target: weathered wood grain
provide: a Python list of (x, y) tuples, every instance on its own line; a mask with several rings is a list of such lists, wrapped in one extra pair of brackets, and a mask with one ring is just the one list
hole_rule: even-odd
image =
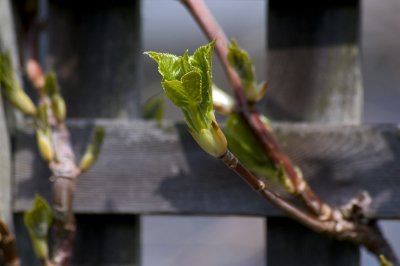
[[(101, 156), (95, 167), (79, 178), (75, 206), (77, 213), (185, 213), (208, 214), (276, 215), (282, 215), (267, 204), (253, 192), (238, 178), (218, 161), (211, 158), (198, 148), (183, 126), (174, 127), (167, 124), (161, 129), (151, 122), (135, 121), (115, 121), (99, 120), (95, 123), (104, 125), (108, 133)], [(283, 146), (295, 163), (299, 165), (312, 186), (323, 199), (335, 205), (342, 204), (361, 190), (368, 190), (374, 199), (371, 216), (382, 218), (400, 218), (400, 196), (394, 192), (400, 189), (400, 133), (397, 126), (330, 126), (314, 124), (276, 124), (276, 133)], [(16, 137), (16, 145), (14, 171), (15, 175), (14, 210), (20, 212), (29, 207), (35, 192), (48, 195), (50, 183), (48, 179), (49, 173), (37, 153), (32, 130), (20, 129)], [(94, 122), (79, 120), (69, 122), (75, 150), (82, 152), (94, 126)]]
[[(268, 74), (269, 88), (266, 107), (267, 111), (275, 120), (294, 121), (310, 121), (332, 123), (356, 123), (361, 120), (363, 95), (360, 71), (360, 53), (358, 45), (359, 11), (358, 0), (344, 1), (307, 1), (306, 3), (293, 1), (277, 1), (270, 1), (268, 16)], [(345, 4), (335, 4), (335, 2), (345, 2)]]

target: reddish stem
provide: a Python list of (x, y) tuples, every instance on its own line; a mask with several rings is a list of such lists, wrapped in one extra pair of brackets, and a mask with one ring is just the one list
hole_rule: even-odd
[(229, 79), (235, 95), (237, 108), (238, 112), (249, 127), (267, 155), (272, 159), (276, 167), (282, 167), (290, 179), (298, 195), (309, 209), (319, 217), (317, 218), (304, 213), (290, 204), (268, 189), (265, 189), (265, 184), (255, 177), (234, 158), (229, 152), (221, 158), (227, 166), (231, 168), (243, 178), (257, 191), (265, 198), (284, 211), (292, 218), (312, 229), (318, 232), (322, 232), (336, 238), (349, 240), (355, 243), (363, 245), (373, 253), (378, 256), (382, 254), (391, 259), (393, 264), (400, 265), (394, 253), (389, 244), (383, 236), (376, 224), (366, 224), (362, 219), (353, 221), (346, 219), (338, 210), (334, 210), (329, 206), (321, 201), (304, 180), (295, 170), (294, 166), (290, 160), (281, 150), (271, 131), (265, 127), (264, 123), (260, 120), (260, 116), (247, 101), (244, 96), (243, 89), (238, 75), (229, 64), (227, 59), (228, 51), (227, 40), (222, 29), (215, 20), (205, 4), (203, 0), (181, 0), (186, 6), (210, 40), (217, 39), (216, 50)]
[(20, 261), (17, 255), (16, 244), (15, 239), (13, 235), (9, 230), (6, 224), (1, 220), (0, 221), (0, 251), (2, 251), (3, 256), (5, 265), (8, 266), (20, 266)]
[(210, 40), (216, 39), (216, 51), (228, 77), (234, 92), (238, 112), (251, 130), (265, 152), (274, 163), (276, 167), (282, 167), (285, 172), (288, 176), (292, 183), (296, 193), (310, 210), (319, 216), (328, 216), (331, 211), (329, 207), (321, 202), (321, 201), (302, 178), (298, 174), (289, 158), (283, 153), (273, 135), (271, 131), (265, 127), (264, 123), (261, 121), (259, 113), (254, 110), (248, 103), (244, 95), (244, 91), (239, 77), (235, 70), (230, 65), (227, 59), (228, 51), (228, 44), (227, 39), (222, 29), (216, 21), (205, 4), (203, 0), (181, 0), (186, 6)]

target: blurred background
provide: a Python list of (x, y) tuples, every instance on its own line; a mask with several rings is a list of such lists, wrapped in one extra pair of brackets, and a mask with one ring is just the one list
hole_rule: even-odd
[[(95, 106), (100, 102), (107, 104), (110, 96), (122, 103), (137, 101), (143, 104), (150, 96), (161, 92), (160, 77), (153, 62), (141, 55), (141, 51), (159, 51), (181, 54), (187, 49), (192, 52), (201, 45), (208, 42), (187, 11), (178, 1), (168, 0), (138, 0), (131, 2), (141, 11), (133, 14), (119, 10), (110, 11), (109, 20), (122, 26), (118, 29), (98, 26), (108, 24), (102, 20), (103, 14), (91, 14), (91, 22), (87, 24), (85, 19), (61, 10), (53, 9), (52, 18), (57, 23), (48, 26), (50, 31), (63, 27), (68, 30), (49, 38), (45, 33), (39, 35), (38, 58), (49, 69), (56, 69), (63, 86), (70, 88), (66, 93), (67, 106), (72, 106), (69, 115), (73, 117), (109, 117), (130, 118), (139, 116), (141, 111), (127, 103), (127, 110), (121, 110), (117, 107), (109, 113), (105, 114)], [(141, 259), (144, 266), (266, 266), (266, 219), (261, 217), (144, 215), (141, 218)], [(400, 15), (400, 0), (361, 0), (359, 44), (360, 43), (363, 92), (363, 104), (362, 123), (400, 123)], [(268, 44), (268, 0), (207, 0), (207, 4), (229, 37), (236, 38), (241, 47), (247, 50), (253, 59), (259, 79), (267, 76)], [(400, 255), (400, 221), (381, 221), (384, 232)], [(119, 39), (104, 39), (97, 51), (92, 51), (93, 43), (79, 43), (79, 37), (73, 29), (77, 25), (86, 25), (82, 32), (90, 37), (81, 39), (97, 41), (99, 36), (124, 36)], [(228, 83), (217, 60), (214, 60), (214, 81), (222, 88), (229, 90)], [(179, 111), (167, 101), (166, 119), (178, 121), (182, 119)], [(109, 88), (127, 87), (133, 85), (140, 88), (131, 93), (121, 95)], [(49, 15), (47, 0), (39, 0), (41, 7), (39, 16), (44, 21)], [(362, 266), (378, 265), (376, 260), (363, 251), (362, 256)], [(68, 1), (75, 8), (79, 8), (79, 1), (50, 0), (61, 6)], [(75, 50), (80, 52), (86, 66), (79, 65), (79, 58)], [(136, 53), (140, 49), (140, 58), (132, 58), (138, 55), (125, 53), (131, 49)], [(97, 78), (94, 82), (84, 80), (87, 74)], [(29, 21), (20, 21), (19, 27), (23, 32), (25, 26)], [(116, 58), (109, 58), (108, 53), (112, 50)], [(122, 68), (103, 67), (108, 64), (112, 66), (117, 65)], [(71, 26), (66, 25), (66, 21), (77, 23)], [(130, 26), (130, 22), (134, 25), (141, 25), (139, 29)], [(100, 85), (90, 92), (93, 84)], [(19, 39), (20, 43), (27, 43), (27, 40)], [(124, 14), (120, 17), (114, 17), (114, 14)], [(48, 42), (56, 44), (49, 48)], [(79, 103), (74, 101), (74, 97), (80, 99)], [(134, 42), (138, 47), (130, 48)], [(92, 69), (96, 69), (98, 73), (91, 73)], [(18, 47), (22, 52), (25, 47)], [(139, 66), (131, 63), (138, 62)], [(21, 57), (30, 57), (26, 54)], [(54, 59), (59, 58), (61, 63)]]

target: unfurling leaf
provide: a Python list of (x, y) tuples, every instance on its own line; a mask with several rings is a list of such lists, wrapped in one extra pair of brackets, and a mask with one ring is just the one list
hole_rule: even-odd
[(163, 53), (149, 52), (145, 53), (158, 63), (158, 70), (162, 77), (162, 85), (166, 94), (171, 100), (183, 113), (190, 133), (203, 150), (215, 157), (222, 156), (227, 150), (227, 143), (225, 138), (216, 121), (213, 109), (212, 95), (211, 91), (212, 83), (212, 53), (215, 42), (215, 40), (207, 45), (198, 48), (191, 57), (186, 50), (183, 56), (179, 56)]
[(163, 99), (160, 95), (155, 95), (151, 97), (150, 97), (145, 103), (143, 107), (143, 118), (149, 120), (153, 119), (160, 123), (163, 118), (164, 114), (165, 107), (165, 103)]
[(80, 164), (80, 168), (82, 172), (86, 171), (91, 167), (92, 167), (98, 158), (104, 138), (105, 135), (105, 131), (103, 127), (99, 126), (96, 127), (96, 128), (90, 144), (88, 145), (86, 150), (81, 160)]
[(393, 266), (393, 264), (388, 261), (385, 257), (384, 255), (380, 255), (379, 257), (380, 263), (381, 266)]
[(48, 251), (47, 238), (48, 232), (52, 222), (52, 211), (49, 205), (45, 199), (40, 196), (36, 195), (33, 208), (25, 213), (24, 218), (24, 222), (27, 229), (29, 233), (33, 246), (37, 257), (43, 259), (48, 257)]
[[(227, 138), (229, 144), (229, 148), (237, 157), (250, 171), (263, 176), (270, 181), (283, 187), (289, 193), (293, 193), (293, 188), (292, 184), (280, 166), (276, 166), (268, 157), (242, 118), (236, 113), (232, 113), (228, 118), (224, 128), (224, 132)], [(269, 121), (265, 118), (262, 118), (261, 121)]]
[(228, 56), (228, 60), (230, 64), (236, 71), (240, 77), (246, 99), (253, 102), (258, 101), (264, 96), (268, 85), (264, 82), (259, 85), (257, 85), (256, 75), (254, 66), (250, 57), (248, 53), (244, 50), (240, 48), (235, 40), (232, 40), (229, 46)]
[(15, 107), (26, 115), (34, 116), (36, 112), (36, 108), (29, 96), (24, 92), (16, 78), (13, 68), (10, 56), (8, 53), (0, 53), (0, 84), (3, 89), (5, 94), (7, 98)]

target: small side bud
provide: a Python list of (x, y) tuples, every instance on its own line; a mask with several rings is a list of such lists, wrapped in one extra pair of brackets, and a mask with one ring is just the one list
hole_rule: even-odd
[(387, 260), (385, 256), (381, 254), (380, 256), (379, 254), (379, 258), (380, 264), (382, 266), (393, 266), (393, 264)]
[(50, 133), (49, 130), (43, 131), (45, 130), (39, 129), (38, 129), (36, 134), (37, 138), (38, 148), (41, 155), (44, 161), (48, 162), (54, 159), (54, 151), (52, 146), (52, 142), (50, 137)]
[(29, 96), (25, 92), (21, 87), (16, 77), (12, 62), (11, 57), (9, 53), (5, 52), (6, 53), (0, 53), (0, 86), (2, 87), (6, 97), (15, 107), (26, 115), (34, 116), (36, 112), (36, 108)]
[(54, 114), (54, 115), (59, 123), (65, 120), (66, 116), (66, 105), (64, 100), (62, 96), (58, 93), (51, 96), (52, 109)]
[[(287, 174), (283, 166), (281, 164), (278, 169), (278, 173), (277, 177), (278, 179), (278, 183), (284, 188), (286, 192), (292, 195), (296, 194), (296, 190), (291, 180)], [(302, 176), (302, 174), (299, 168), (295, 169), (295, 171)]]
[(47, 239), (48, 231), (51, 225), (52, 221), (52, 212), (50, 207), (46, 200), (40, 196), (36, 195), (33, 207), (25, 213), (24, 218), (24, 222), (26, 227), (28, 231), (33, 245), (36, 256), (40, 259), (44, 259), (48, 258), (48, 248)]
[(50, 72), (46, 75), (45, 80), (44, 87), (46, 94), (50, 96), (51, 97), (55, 94), (59, 94), (60, 92), (60, 88), (58, 83), (56, 74), (54, 72)]
[(82, 172), (86, 171), (92, 167), (97, 160), (100, 153), (101, 147), (104, 139), (105, 133), (105, 131), (103, 127), (97, 126), (99, 127), (96, 127), (94, 135), (90, 144), (88, 145), (85, 153), (81, 160), (80, 164), (80, 168)]
[(267, 91), (268, 87), (268, 83), (265, 81), (264, 81), (258, 85), (258, 97), (257, 95), (256, 101), (258, 101), (262, 99), (265, 95)]
[(48, 250), (49, 250), (48, 246), (47, 239), (31, 238), (31, 240), (35, 254), (39, 259), (44, 259), (48, 258)]
[(26, 115), (33, 116), (36, 114), (36, 108), (30, 97), (25, 93), (25, 91), (18, 87), (17, 87), (10, 91), (5, 90), (5, 93), (7, 98), (14, 106), (17, 109)]

